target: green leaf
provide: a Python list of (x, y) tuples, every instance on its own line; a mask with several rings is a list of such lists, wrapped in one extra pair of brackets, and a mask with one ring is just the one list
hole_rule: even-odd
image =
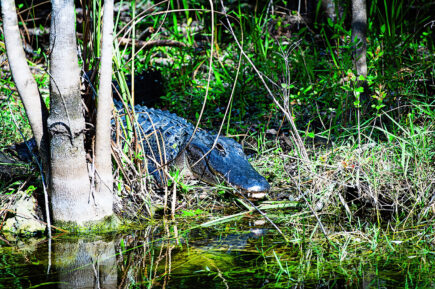
[(312, 89), (312, 85), (309, 86), (303, 90), (303, 94), (305, 94)]
[(361, 85), (359, 88), (358, 86), (355, 90), (355, 92), (361, 93), (364, 92), (364, 89)]

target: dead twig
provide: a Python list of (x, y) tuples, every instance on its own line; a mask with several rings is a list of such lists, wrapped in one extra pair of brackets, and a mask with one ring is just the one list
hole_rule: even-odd
[[(178, 41), (170, 40), (165, 40), (161, 39), (163, 40), (151, 40), (149, 41), (135, 40), (134, 44), (136, 48), (139, 48), (144, 50), (148, 50), (154, 47), (168, 46), (171, 47), (184, 47), (188, 46), (184, 43)], [(117, 39), (119, 45), (124, 46), (131, 45), (134, 39), (125, 37), (121, 37)]]

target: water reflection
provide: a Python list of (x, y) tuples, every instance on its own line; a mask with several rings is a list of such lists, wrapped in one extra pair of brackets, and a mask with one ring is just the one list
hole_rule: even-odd
[(101, 240), (95, 241), (83, 239), (77, 239), (73, 240), (63, 240), (54, 243), (54, 251), (55, 269), (58, 275), (59, 288), (117, 288), (117, 267), (114, 241), (103, 241)]
[(363, 257), (338, 261), (307, 245), (286, 244), (273, 230), (260, 229), (233, 223), (231, 227), (199, 229), (187, 231), (178, 230), (176, 225), (150, 226), (146, 229), (116, 236), (94, 237), (81, 238), (67, 235), (53, 239), (52, 251), (49, 249), (47, 240), (41, 240), (26, 247), (18, 241), (6, 243), (0, 242), (0, 288), (27, 288), (31, 287), (54, 288), (251, 288), (401, 288), (403, 284), (412, 284), (412, 287), (430, 288), (433, 284), (428, 276), (433, 276), (434, 271), (430, 267), (421, 265), (433, 263), (435, 258), (429, 253), (418, 258), (409, 258), (410, 254), (416, 255), (412, 248), (405, 248), (369, 258)]

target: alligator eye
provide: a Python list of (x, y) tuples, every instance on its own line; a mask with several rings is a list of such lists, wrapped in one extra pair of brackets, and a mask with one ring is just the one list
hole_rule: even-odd
[(223, 146), (219, 143), (217, 143), (215, 147), (215, 148), (219, 153), (220, 155), (225, 156), (226, 154), (226, 152)]

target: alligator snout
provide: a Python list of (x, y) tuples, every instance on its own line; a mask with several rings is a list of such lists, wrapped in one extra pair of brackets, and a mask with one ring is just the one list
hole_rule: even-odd
[(203, 137), (202, 142), (195, 140), (187, 147), (188, 160), (191, 165), (191, 171), (202, 180), (211, 183), (219, 183), (223, 181), (230, 185), (249, 193), (267, 192), (271, 187), (266, 179), (257, 172), (252, 166), (244, 153), (240, 144), (229, 138), (223, 137), (219, 137), (218, 141), (214, 149), (209, 149), (213, 146), (214, 137), (213, 135), (207, 143)]
[(227, 171), (225, 177), (225, 181), (235, 187), (244, 191), (251, 193), (267, 192), (270, 188), (270, 186), (266, 179), (257, 172), (251, 165), (247, 160), (243, 165), (243, 167), (237, 168), (232, 169), (234, 170)]

